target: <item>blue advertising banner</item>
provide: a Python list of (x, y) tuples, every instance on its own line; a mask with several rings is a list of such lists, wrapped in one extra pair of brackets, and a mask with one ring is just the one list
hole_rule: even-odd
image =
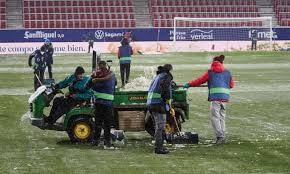
[[(92, 39), (96, 42), (118, 42), (122, 39), (123, 32), (128, 31), (127, 29), (22, 29), (20, 30), (0, 30), (0, 43), (6, 43), (17, 42), (21, 43), (26, 42), (43, 42), (43, 38), (49, 38), (53, 42), (83, 42)], [(241, 41), (250, 40), (250, 33), (252, 29), (248, 28), (178, 28), (177, 33), (176, 40), (181, 41)], [(135, 41), (173, 41), (173, 28), (161, 28), (160, 30), (157, 28), (139, 28), (137, 29), (131, 29)], [(273, 40), (290, 40), (290, 28), (273, 28)], [(265, 29), (257, 29), (258, 37), (259, 40), (267, 40), (270, 38), (270, 34), (269, 29), (263, 28)], [(159, 33), (159, 39), (158, 36), (158, 31)]]

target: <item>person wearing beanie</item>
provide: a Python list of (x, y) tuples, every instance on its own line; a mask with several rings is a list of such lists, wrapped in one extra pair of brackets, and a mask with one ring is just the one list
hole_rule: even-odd
[(225, 143), (225, 124), (226, 110), (226, 106), (229, 101), (230, 96), (229, 93), (230, 89), (234, 87), (234, 82), (230, 72), (224, 68), (223, 63), (225, 58), (224, 54), (213, 58), (213, 62), (211, 64), (211, 68), (205, 72), (202, 76), (196, 79), (192, 80), (187, 83), (183, 85), (184, 88), (195, 87), (207, 82), (209, 91), (208, 98), (209, 103), (210, 101), (210, 110), (212, 127), (213, 127), (216, 138), (215, 143), (217, 144), (221, 144)]
[(49, 116), (45, 118), (45, 122), (49, 125), (50, 125), (54, 124), (57, 120), (59, 118), (64, 114), (66, 113), (79, 103), (81, 103), (85, 101), (90, 101), (91, 95), (90, 91), (83, 88), (89, 79), (89, 76), (85, 76), (85, 71), (83, 67), (79, 66), (74, 70), (76, 71), (72, 74), (68, 76), (63, 80), (56, 84), (55, 87), (57, 89), (63, 89), (67, 87), (68, 87), (69, 92), (64, 95), (66, 96), (56, 97), (53, 101), (53, 105), (51, 110)]
[(52, 72), (53, 58), (54, 50), (53, 46), (51, 42), (48, 38), (45, 38), (44, 43), (41, 48), (42, 49), (44, 49), (44, 56), (46, 61), (46, 65), (48, 69), (49, 77), (50, 79), (53, 78)]
[(173, 78), (171, 72), (173, 69), (171, 64), (165, 64), (163, 67), (159, 66), (158, 68), (156, 77), (153, 80), (150, 86), (148, 91), (147, 102), (147, 107), (153, 120), (154, 120), (155, 128), (155, 136), (154, 134), (155, 142), (155, 153), (158, 154), (166, 154), (170, 152), (167, 149), (163, 144), (164, 140), (164, 135), (166, 120), (166, 113), (170, 113), (173, 114), (174, 110), (171, 105), (172, 96), (172, 92), (171, 85)]
[(111, 141), (111, 127), (113, 127), (113, 105), (114, 95), (116, 83), (116, 79), (114, 73), (108, 69), (107, 65), (105, 61), (100, 61), (98, 65), (98, 70), (95, 75), (91, 78), (85, 86), (85, 89), (91, 89), (94, 98), (95, 118), (95, 132), (93, 138), (93, 146), (99, 146), (101, 139), (101, 132), (104, 128), (104, 149), (110, 149), (114, 148), (114, 147)]
[[(44, 54), (44, 50), (43, 48), (35, 50), (31, 55), (30, 53), (28, 61), (28, 66), (33, 68), (34, 72), (34, 90), (36, 91), (38, 87), (40, 87), (42, 84), (44, 80), (44, 74), (46, 66), (46, 62)], [(32, 60), (34, 57), (34, 62), (32, 65)]]
[(120, 46), (118, 52), (118, 56), (120, 67), (120, 72), (121, 76), (122, 86), (123, 88), (129, 81), (130, 74), (131, 60), (131, 55), (133, 55), (133, 50), (131, 46), (129, 44), (128, 40), (125, 39), (121, 41), (122, 46)]

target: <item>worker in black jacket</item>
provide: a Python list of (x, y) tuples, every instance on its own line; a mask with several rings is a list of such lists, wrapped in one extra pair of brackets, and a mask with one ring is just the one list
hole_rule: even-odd
[[(30, 54), (28, 61), (28, 65), (34, 69), (34, 90), (36, 91), (38, 87), (42, 85), (44, 78), (44, 74), (46, 66), (44, 54), (44, 48), (43, 48), (35, 50), (32, 54)], [(34, 64), (32, 64), (32, 60), (33, 58), (35, 59), (34, 62)]]
[(51, 80), (52, 76), (52, 71), (53, 59), (54, 49), (50, 40), (46, 38), (45, 41), (44, 45), (40, 48), (43, 48), (45, 52), (44, 55), (46, 61), (46, 65), (48, 69), (49, 77)]
[(166, 154), (170, 152), (165, 148), (163, 144), (165, 133), (166, 117), (166, 113), (168, 112), (173, 115), (174, 115), (174, 110), (171, 105), (172, 93), (171, 85), (173, 78), (172, 74), (171, 73), (172, 69), (173, 69), (171, 64), (166, 64), (162, 67), (158, 67), (157, 75), (153, 80), (148, 91), (147, 104), (148, 109), (153, 118), (155, 125), (155, 153), (158, 154)]

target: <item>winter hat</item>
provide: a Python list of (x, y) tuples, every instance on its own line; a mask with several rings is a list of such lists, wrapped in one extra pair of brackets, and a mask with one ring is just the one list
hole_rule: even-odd
[(173, 70), (173, 68), (171, 64), (165, 64), (163, 67), (165, 71), (169, 72), (169, 71)]
[(164, 71), (164, 67), (162, 66), (158, 66), (157, 69), (156, 73), (157, 75), (163, 72)]
[(48, 45), (51, 43), (49, 39), (48, 38), (44, 38), (44, 42), (47, 46)]
[(78, 66), (75, 71), (75, 75), (78, 75), (86, 73), (85, 72), (84, 68), (80, 66)]
[(225, 56), (223, 55), (219, 55), (221, 56), (217, 56), (213, 58), (213, 61), (219, 61), (220, 63), (224, 63), (223, 62), (225, 58)]

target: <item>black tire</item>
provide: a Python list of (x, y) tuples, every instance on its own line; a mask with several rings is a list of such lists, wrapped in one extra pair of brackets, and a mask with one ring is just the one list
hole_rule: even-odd
[(151, 115), (149, 111), (146, 112), (145, 121), (145, 129), (147, 133), (153, 137), (155, 133), (154, 121), (153, 120)]
[[(155, 132), (154, 122), (152, 117), (149, 111), (147, 111), (145, 118), (145, 128), (146, 132), (150, 134), (152, 136), (154, 136)], [(176, 112), (175, 116), (179, 130), (180, 132), (182, 129), (182, 124), (181, 126), (182, 122), (181, 113), (177, 112)], [(176, 124), (173, 118), (168, 116), (169, 117), (165, 120), (167, 120), (166, 122), (170, 124), (174, 127), (174, 133), (177, 133), (178, 131), (177, 127), (176, 129)]]
[[(93, 136), (93, 131), (94, 133), (93, 126), (93, 122), (89, 116), (85, 116), (81, 115), (79, 116), (73, 117), (71, 121), (69, 121), (69, 125), (67, 131), (69, 137), (72, 143), (73, 142), (84, 143), (89, 142), (92, 140)], [(81, 130), (82, 129), (84, 130)]]

